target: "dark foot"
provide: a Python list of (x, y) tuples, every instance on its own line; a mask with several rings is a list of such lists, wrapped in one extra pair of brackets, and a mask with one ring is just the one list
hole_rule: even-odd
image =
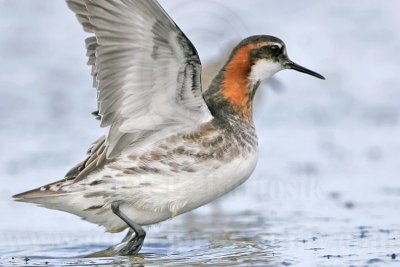
[(129, 231), (127, 235), (123, 240), (122, 243), (121, 243), (114, 247), (114, 250), (116, 250), (120, 256), (130, 256), (138, 254), (138, 253), (141, 249), (144, 242), (145, 236), (146, 235), (140, 236), (136, 236), (136, 235), (133, 231)]
[(115, 201), (111, 204), (111, 208), (113, 213), (123, 220), (130, 228), (130, 229), (126, 237), (122, 241), (122, 243), (114, 247), (114, 248), (120, 255), (125, 256), (129, 256), (134, 255), (138, 253), (142, 247), (146, 234), (146, 233), (140, 225), (138, 225), (129, 219), (125, 214), (120, 211), (120, 205), (124, 203), (121, 201)]

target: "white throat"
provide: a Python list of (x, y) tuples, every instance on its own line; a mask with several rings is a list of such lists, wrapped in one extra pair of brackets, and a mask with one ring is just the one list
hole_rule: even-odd
[(277, 62), (269, 61), (271, 60), (262, 59), (260, 60), (259, 60), (252, 66), (249, 78), (249, 82), (253, 85), (254, 85), (260, 82), (269, 78), (279, 71), (283, 69), (281, 65)]

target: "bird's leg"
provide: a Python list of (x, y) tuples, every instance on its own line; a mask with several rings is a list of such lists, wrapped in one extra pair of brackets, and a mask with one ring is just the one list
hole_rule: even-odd
[(135, 255), (139, 252), (142, 247), (146, 234), (146, 233), (140, 225), (138, 225), (129, 219), (125, 214), (121, 212), (119, 207), (124, 202), (120, 201), (115, 201), (111, 203), (111, 208), (114, 214), (124, 221), (130, 228), (130, 229), (126, 237), (121, 241), (127, 244), (120, 249), (118, 249), (119, 254), (123, 256)]

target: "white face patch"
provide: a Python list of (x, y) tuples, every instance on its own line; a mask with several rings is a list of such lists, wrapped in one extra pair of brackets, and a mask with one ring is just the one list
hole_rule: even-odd
[(265, 59), (259, 59), (252, 67), (249, 79), (252, 84), (255, 84), (269, 78), (273, 75), (279, 71), (284, 69), (280, 63)]

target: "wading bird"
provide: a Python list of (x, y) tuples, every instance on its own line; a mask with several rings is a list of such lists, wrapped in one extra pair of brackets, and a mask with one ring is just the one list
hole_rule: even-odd
[(18, 201), (35, 203), (45, 207), (75, 214), (88, 221), (104, 227), (108, 232), (118, 232), (131, 228), (117, 252), (121, 255), (133, 255), (141, 249), (146, 234), (142, 227), (164, 221), (207, 204), (237, 187), (249, 178), (256, 165), (258, 158), (257, 136), (252, 118), (253, 114), (252, 103), (261, 82), (281, 70), (292, 69), (324, 79), (321, 75), (296, 64), (289, 59), (285, 44), (278, 38), (266, 35), (252, 36), (239, 43), (234, 49), (228, 61), (216, 75), (208, 90), (203, 93), (201, 82), (201, 62), (194, 46), (156, 0), (67, 0), (67, 4), (75, 14), (85, 31), (94, 34), (85, 41), (98, 98), (98, 110), (95, 114), (107, 130), (106, 134), (95, 142), (89, 151), (87, 158), (69, 171), (64, 179), (15, 196)]

